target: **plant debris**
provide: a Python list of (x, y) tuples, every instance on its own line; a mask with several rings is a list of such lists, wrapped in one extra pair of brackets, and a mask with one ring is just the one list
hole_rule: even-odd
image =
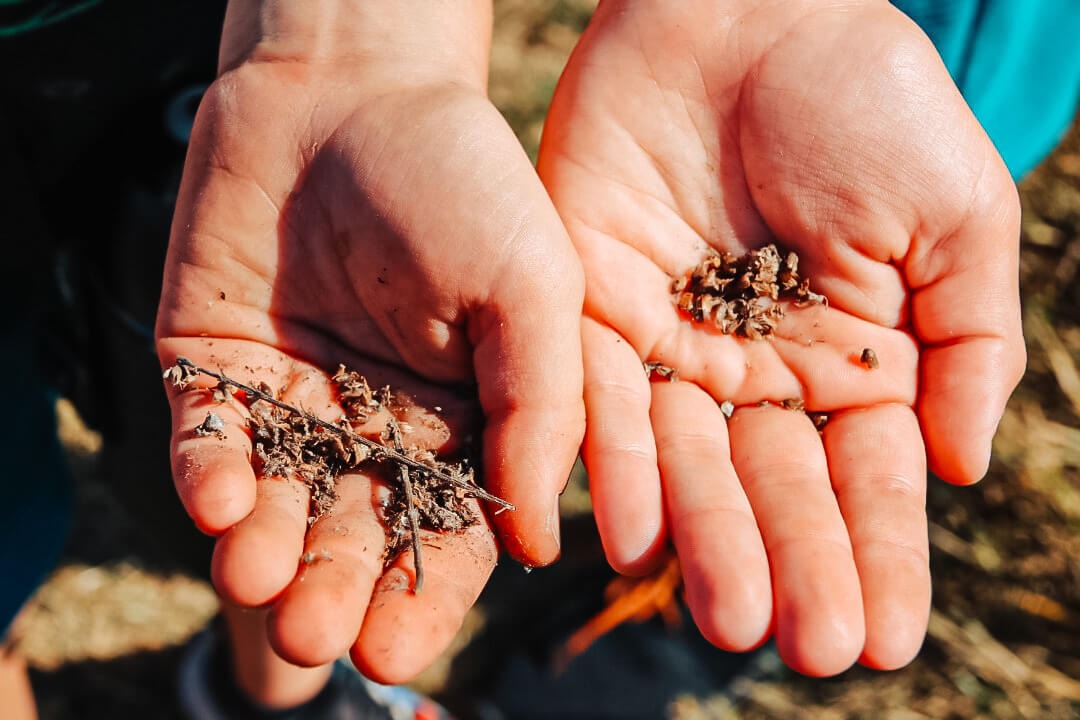
[(648, 361), (644, 363), (645, 371), (650, 380), (656, 378), (666, 379), (670, 382), (676, 382), (679, 378), (679, 373), (677, 369), (656, 361)]
[[(829, 304), (825, 296), (811, 291), (809, 278), (799, 276), (799, 257), (794, 251), (783, 251), (771, 243), (761, 248), (741, 255), (709, 249), (699, 264), (672, 282), (671, 288), (677, 308), (695, 322), (712, 324), (722, 333), (755, 340), (769, 337), (784, 314), (784, 302), (790, 302), (796, 307)], [(806, 413), (820, 433), (828, 421), (827, 413), (808, 411), (800, 398), (787, 398), (775, 404), (786, 409)], [(646, 372), (652, 377), (656, 375), (677, 380), (677, 372), (659, 363), (645, 363)], [(734, 404), (729, 399), (719, 405), (725, 417), (730, 418), (735, 410)], [(873, 367), (877, 367), (877, 358), (868, 347), (863, 353), (863, 363), (870, 367), (866, 356), (869, 351)], [(762, 405), (774, 404), (769, 401), (761, 401)]]
[[(311, 490), (310, 524), (329, 511), (337, 499), (336, 482), (345, 473), (368, 469), (372, 465), (393, 465), (397, 472), (385, 474), (391, 494), (381, 511), (387, 537), (384, 566), (391, 564), (409, 544), (414, 554), (416, 578), (413, 591), (419, 592), (423, 584), (420, 531), (461, 532), (479, 522), (479, 517), (466, 501), (474, 497), (498, 504), (501, 509), (514, 509), (509, 503), (483, 490), (475, 482), (473, 470), (464, 463), (455, 465), (440, 460), (430, 450), (405, 446), (401, 425), (393, 415), (393, 394), (389, 387), (372, 390), (363, 376), (340, 365), (333, 378), (344, 414), (335, 425), (278, 399), (266, 383), (246, 384), (198, 366), (184, 358), (177, 358), (176, 364), (164, 371), (164, 378), (182, 391), (200, 374), (219, 380), (218, 385), (210, 390), (219, 402), (234, 398), (248, 409), (248, 425), (253, 445), (253, 464), (261, 477), (281, 477), (300, 480)], [(356, 430), (385, 409), (389, 418), (386, 429), (374, 440)], [(224, 439), (224, 421), (212, 411), (194, 433), (199, 436), (213, 435)]]
[(678, 628), (682, 621), (679, 596), (683, 587), (681, 567), (675, 551), (669, 549), (665, 553), (663, 562), (657, 569), (643, 577), (618, 576), (608, 583), (604, 593), (606, 604), (603, 609), (575, 631), (558, 649), (552, 659), (552, 668), (557, 675), (565, 672), (571, 660), (581, 655), (596, 641), (618, 626), (630, 621), (643, 622), (658, 614), (664, 619), (669, 628)]
[[(811, 421), (814, 427), (819, 433), (823, 431), (829, 420), (829, 414), (825, 412), (807, 410), (805, 403), (801, 398), (790, 398), (780, 401), (779, 406), (787, 410), (804, 413)], [(767, 402), (763, 404), (771, 404)]]
[(828, 303), (825, 297), (810, 290), (809, 278), (799, 277), (797, 253), (789, 252), (782, 254), (774, 243), (740, 256), (710, 249), (698, 265), (673, 282), (672, 289), (677, 307), (697, 323), (710, 322), (723, 333), (755, 340), (771, 335), (784, 311), (781, 301), (792, 301), (796, 307)]
[(212, 435), (224, 440), (225, 435), (224, 431), (225, 425), (224, 420), (217, 413), (209, 412), (203, 422), (193, 430), (196, 436), (203, 437)]

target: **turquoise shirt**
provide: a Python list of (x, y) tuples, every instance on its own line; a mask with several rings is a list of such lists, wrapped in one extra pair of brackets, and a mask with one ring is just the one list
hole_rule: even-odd
[(893, 0), (893, 4), (918, 23), (933, 41), (963, 95), (1003, 157), (1014, 177), (1019, 179), (1041, 161), (1059, 143), (1080, 107), (1080, 0)]
[(88, 10), (100, 4), (103, 0), (0, 0), (0, 39), (25, 33), (51, 25)]

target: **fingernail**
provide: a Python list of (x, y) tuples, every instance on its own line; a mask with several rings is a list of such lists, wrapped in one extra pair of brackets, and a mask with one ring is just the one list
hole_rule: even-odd
[(561, 549), (561, 523), (560, 506), (561, 494), (556, 494), (552, 505), (551, 514), (549, 521), (549, 530), (555, 540), (557, 546)]

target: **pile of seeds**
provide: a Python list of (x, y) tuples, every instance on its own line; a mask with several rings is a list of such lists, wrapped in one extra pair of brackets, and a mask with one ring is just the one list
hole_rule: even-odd
[(710, 250), (698, 265), (673, 282), (672, 289), (678, 308), (696, 322), (712, 324), (723, 333), (755, 340), (770, 335), (783, 315), (782, 300), (792, 301), (797, 307), (826, 303), (825, 297), (810, 290), (808, 279), (799, 277), (797, 253), (787, 252), (782, 255), (774, 243), (740, 256)]
[[(770, 244), (740, 256), (709, 249), (699, 264), (674, 281), (671, 288), (677, 307), (693, 322), (711, 324), (722, 333), (754, 340), (769, 337), (784, 314), (784, 300), (798, 307), (828, 303), (826, 297), (810, 290), (810, 280), (799, 275), (799, 258), (795, 252), (779, 250), (775, 244)], [(763, 400), (762, 405), (776, 404), (788, 410), (806, 413), (820, 432), (828, 422), (828, 413), (807, 410), (801, 398), (789, 398), (776, 403)], [(678, 380), (678, 370), (656, 362), (645, 362), (645, 370), (651, 379)], [(873, 350), (867, 347), (861, 357), (862, 364), (869, 369), (878, 368), (878, 362)], [(719, 404), (725, 417), (730, 417), (736, 408), (730, 399)]]

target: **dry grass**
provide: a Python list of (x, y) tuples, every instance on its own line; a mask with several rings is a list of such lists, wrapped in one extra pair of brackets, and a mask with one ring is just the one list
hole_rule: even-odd
[(502, 0), (495, 3), (495, 31), (491, 56), (489, 95), (511, 124), (530, 157), (535, 160), (547, 107), (562, 69), (577, 37), (584, 28), (596, 4), (596, 0)]

